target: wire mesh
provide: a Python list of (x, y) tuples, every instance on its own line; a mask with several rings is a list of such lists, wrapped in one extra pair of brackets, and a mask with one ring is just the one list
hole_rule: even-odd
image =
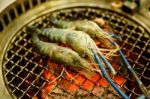
[[(89, 7), (79, 7), (73, 8), (63, 9), (49, 13), (33, 21), (32, 24), (40, 28), (46, 28), (53, 27), (49, 20), (51, 15), (53, 14), (58, 17), (56, 18), (69, 20), (84, 19), (92, 19), (97, 17), (102, 18), (112, 27), (113, 31), (117, 34), (121, 34), (122, 40), (118, 41), (121, 48), (127, 57), (131, 65), (137, 73), (139, 77), (147, 88), (150, 88), (150, 74), (149, 76), (150, 68), (150, 43), (150, 39), (146, 36), (147, 32), (144, 27), (129, 19), (124, 16), (109, 10)], [(34, 51), (30, 40), (31, 36), (26, 33), (26, 27), (23, 27), (12, 39), (8, 46), (3, 59), (3, 67), (5, 82), (8, 87), (9, 92), (13, 95), (20, 99), (36, 97), (40, 97), (42, 89), (49, 81), (45, 79), (42, 75), (45, 70), (48, 70), (48, 67), (46, 63), (48, 60), (47, 58), (40, 55)], [(61, 87), (61, 82), (59, 81), (48, 95), (55, 99), (64, 97), (71, 98), (94, 98), (94, 99), (98, 98), (102, 98), (106, 96), (110, 96), (108, 92), (101, 94), (101, 91), (109, 90), (110, 93), (116, 93), (108, 87), (104, 89), (101, 85), (99, 93), (94, 94), (96, 83), (92, 81), (93, 82), (93, 86), (91, 90), (82, 89), (82, 87), (78, 85), (80, 92), (76, 91), (73, 93), (67, 91)], [(131, 98), (135, 98), (142, 94), (140, 90), (137, 86), (135, 82), (130, 74), (126, 74), (126, 79), (125, 83), (121, 86), (125, 91), (127, 95)], [(121, 74), (125, 67), (119, 67), (117, 74)], [(60, 78), (65, 80), (66, 82), (71, 84), (72, 82), (67, 80), (63, 75)], [(54, 75), (59, 75), (56, 71), (51, 71)], [(118, 98), (120, 97), (116, 94), (113, 94)], [(86, 83), (85, 79), (82, 83)]]

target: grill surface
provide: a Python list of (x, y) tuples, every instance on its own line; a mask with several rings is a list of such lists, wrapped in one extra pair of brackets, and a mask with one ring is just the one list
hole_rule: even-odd
[[(50, 22), (49, 22), (51, 14), (54, 14), (60, 19), (74, 20), (79, 19), (92, 19), (96, 17), (100, 17), (106, 20), (106, 21), (113, 29), (115, 33), (123, 35), (122, 36), (123, 41), (119, 41), (119, 44), (126, 55), (127, 56), (130, 63), (133, 67), (136, 72), (137, 70), (137, 73), (139, 77), (147, 88), (150, 88), (150, 74), (149, 76), (150, 68), (150, 43), (150, 39), (144, 35), (148, 33), (148, 31), (138, 23), (116, 12), (105, 9), (94, 7), (88, 7), (84, 6), (86, 7), (80, 7), (68, 8), (50, 12), (36, 19), (31, 22), (29, 22), (30, 25), (33, 24), (40, 28), (44, 28), (52, 26)], [(31, 44), (30, 37), (31, 36), (26, 33), (26, 27), (22, 27), (11, 40), (8, 45), (3, 58), (3, 74), (5, 82), (6, 85), (10, 94), (14, 97), (26, 99), (26, 98), (30, 98), (34, 96), (39, 96), (40, 91), (41, 91), (43, 86), (46, 84), (47, 80), (42, 77), (42, 73), (46, 70), (47, 70), (47, 66), (45, 66), (45, 62), (46, 58), (39, 55), (38, 53), (34, 52)], [(132, 77), (129, 73), (127, 76), (126, 74), (126, 81), (121, 87), (125, 89), (126, 90), (126, 94), (131, 98), (133, 98), (137, 97), (141, 94), (142, 94), (140, 90), (137, 86)], [(70, 96), (70, 98), (73, 98), (77, 96), (74, 94), (69, 93), (63, 89), (59, 87), (59, 83), (49, 95), (53, 95), (54, 97), (52, 98), (59, 98), (64, 96)], [(60, 89), (61, 93), (56, 95), (52, 94), (55, 93), (55, 89)], [(92, 92), (94, 89), (90, 90), (92, 91), (86, 91), (90, 94), (85, 98), (92, 96)], [(121, 74), (121, 70), (125, 67), (120, 67), (119, 72), (118, 70), (117, 74)], [(102, 96), (95, 96), (95, 98), (99, 98)], [(63, 75), (61, 78), (64, 79)]]

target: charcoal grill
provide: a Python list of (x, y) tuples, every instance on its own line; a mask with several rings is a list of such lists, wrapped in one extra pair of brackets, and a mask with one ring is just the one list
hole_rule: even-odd
[[(9, 93), (13, 98), (26, 99), (31, 98), (35, 96), (39, 97), (40, 92), (45, 84), (46, 84), (47, 80), (43, 78), (42, 74), (47, 68), (44, 62), (46, 58), (40, 55), (33, 50), (30, 38), (32, 37), (26, 33), (26, 27), (29, 25), (34, 25), (40, 28), (53, 27), (49, 20), (51, 15), (57, 16), (57, 18), (62, 19), (72, 20), (81, 19), (92, 19), (96, 17), (102, 18), (112, 27), (114, 32), (122, 35), (122, 41), (119, 41), (119, 46), (120, 44), (122, 50), (125, 54), (129, 61), (131, 65), (137, 73), (139, 77), (146, 87), (148, 89), (150, 89), (150, 74), (149, 76), (150, 70), (150, 43), (149, 34), (150, 32), (147, 27), (143, 25), (138, 21), (128, 16), (117, 11), (111, 10), (109, 8), (97, 5), (94, 0), (89, 5), (88, 1), (82, 1), (79, 3), (77, 3), (77, 0), (75, 1), (62, 2), (61, 0), (56, 1), (36, 0), (21, 0), (12, 4), (4, 11), (2, 13), (0, 17), (0, 27), (1, 49), (0, 56), (1, 54), (1, 59), (0, 63), (2, 67), (2, 73), (5, 85)], [(135, 82), (130, 74), (126, 74), (126, 79), (125, 83), (121, 87), (125, 90), (127, 95), (131, 98), (135, 98), (141, 95), (142, 93)], [(54, 87), (53, 91), (48, 94), (54, 98), (61, 98), (66, 96), (70, 96), (70, 98), (77, 98), (77, 94), (73, 94), (69, 93), (62, 88), (60, 88), (58, 84), (56, 87), (58, 89), (62, 92), (58, 94)], [(83, 90), (89, 93), (85, 98), (91, 97), (92, 96), (96, 99), (104, 97), (100, 96), (93, 96), (93, 92), (94, 88), (89, 91)], [(120, 74), (124, 67), (119, 67), (117, 74)], [(64, 78), (62, 75), (61, 77), (63, 80)], [(83, 96), (78, 98), (84, 98)]]

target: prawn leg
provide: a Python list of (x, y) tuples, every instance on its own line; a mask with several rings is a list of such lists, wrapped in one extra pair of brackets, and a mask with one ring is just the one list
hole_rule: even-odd
[(63, 75), (65, 68), (64, 70), (64, 66), (63, 68), (60, 75), (59, 75), (53, 80), (48, 83), (50, 84), (54, 82), (58, 79)]

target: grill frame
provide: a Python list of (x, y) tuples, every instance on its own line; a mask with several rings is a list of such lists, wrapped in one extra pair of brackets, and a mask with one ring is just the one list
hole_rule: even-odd
[[(140, 22), (138, 22), (133, 18), (129, 18), (131, 17), (124, 14), (118, 12), (108, 9), (106, 10), (108, 10), (118, 14), (122, 16), (125, 16), (130, 20), (136, 23), (137, 24), (141, 25), (143, 27), (144, 27), (148, 34), (149, 32), (150, 34), (150, 32), (147, 31), (149, 31), (146, 27), (140, 24), (138, 23)], [(63, 7), (60, 7), (60, 9), (64, 8), (67, 7), (65, 8), (71, 7), (82, 6), (85, 7), (83, 6), (88, 6), (93, 7), (91, 6), (96, 7), (97, 7), (101, 9), (105, 9), (107, 8), (102, 8), (94, 4), (94, 5), (80, 4), (75, 4), (67, 6)], [(12, 40), (16, 33), (16, 32), (9, 38), (9, 42), (8, 40), (7, 44), (5, 44), (5, 46), (4, 50), (8, 49), (6, 48), (9, 44), (11, 40)], [(1, 60), (4, 56), (4, 53), (3, 51), (2, 57)], [(56, 7), (56, 9), (57, 9), (57, 8)], [(26, 22), (26, 24), (27, 24), (27, 23)], [(17, 29), (17, 31), (18, 31), (18, 30)]]

